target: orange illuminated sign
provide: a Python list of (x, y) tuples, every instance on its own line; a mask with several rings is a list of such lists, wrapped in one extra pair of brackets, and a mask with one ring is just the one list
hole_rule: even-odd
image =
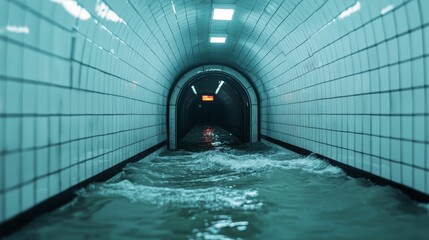
[(202, 95), (202, 101), (214, 101), (214, 96), (212, 95)]

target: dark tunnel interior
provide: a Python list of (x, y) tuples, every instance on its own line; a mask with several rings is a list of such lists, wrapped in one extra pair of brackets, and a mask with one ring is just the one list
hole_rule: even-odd
[[(216, 74), (212, 73), (199, 76), (189, 82), (183, 89), (178, 100), (177, 121), (177, 138), (179, 141), (179, 147), (183, 148), (185, 144), (182, 140), (190, 130), (197, 126), (204, 126), (221, 127), (239, 139), (241, 143), (250, 141), (250, 120), (249, 101), (246, 93), (242, 86), (229, 76), (221, 74)], [(213, 101), (203, 101), (203, 96), (208, 96), (213, 97)], [(235, 140), (234, 144), (238, 143)]]

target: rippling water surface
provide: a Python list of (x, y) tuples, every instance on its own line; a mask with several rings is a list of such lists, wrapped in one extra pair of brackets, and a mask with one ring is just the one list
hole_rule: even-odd
[(395, 189), (374, 185), (365, 180), (350, 178), (339, 169), (313, 156), (301, 156), (283, 149), (259, 143), (251, 145), (244, 145), (235, 149), (220, 147), (206, 152), (168, 151), (150, 161), (143, 161), (128, 165), (119, 175), (107, 182), (93, 184), (79, 191), (78, 196), (71, 204), (53, 212), (42, 216), (12, 237), (14, 239), (429, 239), (429, 217), (427, 205), (414, 203)]

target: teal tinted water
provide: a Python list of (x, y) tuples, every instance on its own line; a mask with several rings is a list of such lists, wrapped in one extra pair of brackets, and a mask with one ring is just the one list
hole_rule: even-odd
[(343, 171), (313, 156), (301, 156), (283, 149), (265, 145), (260, 143), (232, 149), (222, 147), (204, 152), (166, 152), (151, 161), (144, 161), (128, 165), (121, 174), (107, 182), (93, 184), (78, 192), (78, 196), (70, 205), (42, 216), (12, 237), (12, 239), (429, 239), (429, 217), (427, 206), (414, 203), (395, 189), (374, 185), (365, 180), (351, 178), (345, 175)]

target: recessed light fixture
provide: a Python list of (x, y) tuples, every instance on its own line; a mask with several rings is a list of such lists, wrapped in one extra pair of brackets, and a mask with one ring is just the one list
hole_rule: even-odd
[(235, 10), (232, 8), (214, 8), (213, 15), (213, 20), (225, 20), (229, 21), (232, 20), (233, 16)]
[(217, 33), (213, 34), (213, 33), (209, 35), (210, 39), (210, 43), (226, 43), (227, 35), (227, 34), (218, 33), (216, 34)]
[(210, 38), (210, 43), (225, 43), (226, 41), (226, 37), (217, 37), (213, 36), (211, 37)]
[(215, 92), (215, 94), (218, 94), (221, 88), (224, 83), (224, 81), (220, 81), (218, 86)]
[(197, 92), (193, 84), (191, 87), (195, 95), (197, 95)]

